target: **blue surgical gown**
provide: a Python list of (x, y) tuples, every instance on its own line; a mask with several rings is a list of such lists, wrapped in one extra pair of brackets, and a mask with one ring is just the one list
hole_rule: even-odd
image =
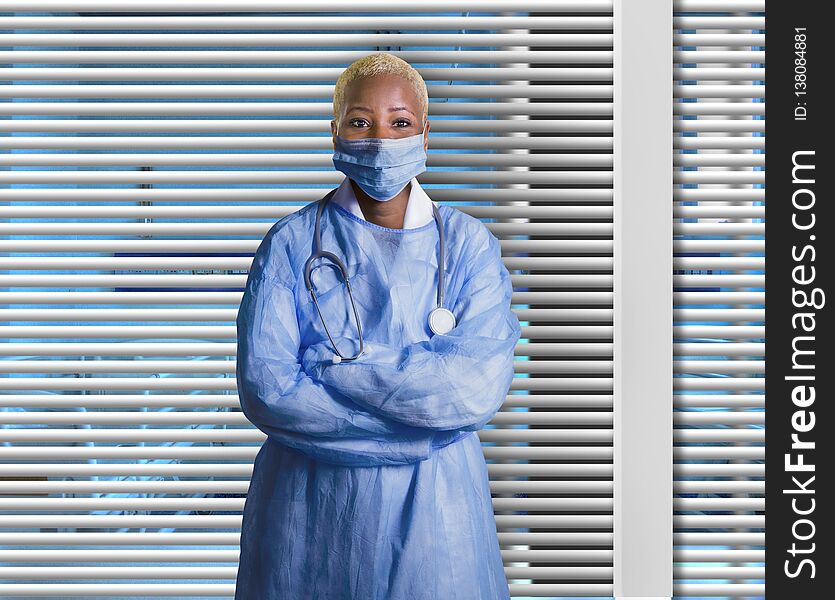
[[(316, 201), (274, 223), (254, 255), (237, 319), (237, 384), (241, 407), (247, 419), (268, 436), (257, 454), (243, 514), (236, 600), (504, 600), (510, 597), (500, 552), (485, 460), (477, 431), (490, 421), (505, 399), (513, 377), (514, 348), (522, 330), (510, 305), (512, 284), (501, 258), (499, 242), (481, 221), (449, 206), (438, 206), (445, 229), (445, 305), (458, 321), (448, 334), (433, 335), (427, 316), (437, 303), (438, 232), (434, 221), (413, 229), (389, 229), (366, 221), (328, 201), (321, 217), (321, 245), (344, 260), (364, 335), (365, 353), (357, 360), (332, 364), (333, 351), (304, 281), (303, 266), (312, 251)], [(353, 312), (340, 271), (319, 260), (312, 277), (327, 325), (343, 355), (352, 356), (359, 348)]]

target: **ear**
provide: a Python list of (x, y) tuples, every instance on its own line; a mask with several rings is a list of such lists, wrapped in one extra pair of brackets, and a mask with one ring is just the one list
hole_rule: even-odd
[(334, 151), (336, 148), (336, 138), (337, 132), (336, 119), (332, 119), (330, 122), (330, 126), (331, 130), (333, 147)]
[(427, 119), (425, 126), (424, 127), (424, 150), (425, 152), (428, 148), (428, 138), (430, 127), (430, 123)]

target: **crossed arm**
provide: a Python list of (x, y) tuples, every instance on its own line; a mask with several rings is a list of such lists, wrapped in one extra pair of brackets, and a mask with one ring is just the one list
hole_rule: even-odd
[(300, 340), (293, 289), (265, 275), (261, 267), (251, 271), (238, 314), (237, 382), (242, 411), (254, 425), (276, 441), (322, 461), (351, 466), (364, 466), (413, 463), (427, 458), (439, 431), (470, 431), (482, 428), (501, 406), (513, 376), (513, 351), (521, 332), (516, 316), (510, 308), (511, 281), (501, 259), (499, 242), (490, 234), (485, 251), (478, 253), (453, 309), (458, 324), (451, 332), (397, 349), (374, 340), (372, 352), (354, 361), (331, 364), (332, 349), (328, 340), (310, 346), (299, 358)]

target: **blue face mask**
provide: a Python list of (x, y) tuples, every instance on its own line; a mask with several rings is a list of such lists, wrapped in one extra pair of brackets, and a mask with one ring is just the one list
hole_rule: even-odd
[(378, 201), (386, 201), (391, 199), (404, 189), (411, 179), (426, 170), (426, 153), (424, 149), (424, 133), (402, 138), (376, 138), (346, 139), (337, 135), (333, 161), (334, 167), (354, 181), (368, 195)]

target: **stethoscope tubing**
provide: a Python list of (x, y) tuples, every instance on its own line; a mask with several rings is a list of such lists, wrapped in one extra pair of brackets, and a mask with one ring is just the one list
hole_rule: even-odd
[[(314, 230), (314, 249), (304, 265), (304, 275), (305, 283), (314, 303), (327, 336), (336, 353), (334, 357), (335, 362), (355, 360), (363, 353), (364, 345), (361, 323), (353, 297), (346, 267), (339, 257), (333, 253), (322, 249), (320, 223), (322, 214), (327, 203), (339, 188), (331, 191), (318, 201)], [(311, 277), (312, 263), (319, 258), (327, 258), (337, 265), (343, 275), (357, 326), (359, 341), (359, 350), (354, 356), (346, 357), (342, 355), (329, 331), (316, 297)], [(436, 223), (439, 236), (439, 256), (437, 302), (437, 308), (432, 310), (443, 310), (444, 290), (444, 264), (445, 250), (444, 229), (437, 206), (432, 202), (433, 217)]]

